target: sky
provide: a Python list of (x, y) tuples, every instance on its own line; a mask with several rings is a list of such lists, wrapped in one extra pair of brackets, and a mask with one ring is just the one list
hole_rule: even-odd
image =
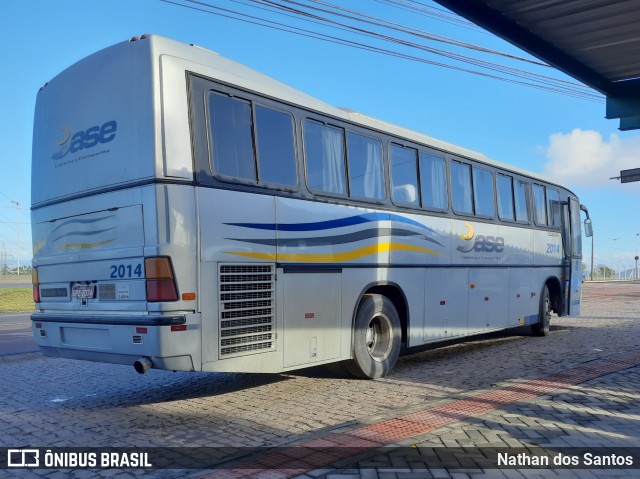
[[(226, 12), (185, 0), (174, 1), (190, 8), (158, 0), (111, 0), (106, 2), (91, 0), (23, 0), (3, 3), (0, 19), (0, 42), (4, 45), (0, 81), (0, 169), (0, 254), (12, 255), (6, 260), (12, 265), (19, 256), (21, 264), (29, 263), (32, 254), (29, 212), (33, 115), (38, 88), (67, 67), (93, 52), (143, 33), (152, 33), (208, 48), (335, 106), (346, 107), (482, 153), (498, 161), (543, 174), (573, 190), (589, 209), (594, 225), (594, 263), (607, 265), (617, 271), (633, 268), (640, 241), (640, 216), (637, 211), (640, 185), (609, 180), (624, 169), (640, 167), (640, 132), (620, 132), (617, 121), (606, 120), (604, 101), (591, 101), (434, 65), (426, 62), (448, 63), (462, 69), (479, 69), (411, 48), (256, 9), (249, 6), (250, 0), (208, 0), (208, 4), (230, 10)], [(435, 18), (397, 7), (410, 1), (359, 0), (324, 0), (337, 5), (427, 32), (530, 59), (526, 53), (478, 28), (460, 22), (447, 16)], [(354, 48), (216, 15), (212, 11), (231, 16), (232, 10), (423, 59), (416, 61)], [(551, 69), (402, 35), (405, 40), (531, 71), (569, 81), (573, 80)], [(585, 241), (586, 264), (591, 253), (590, 241)], [(420, 0), (424, 5), (442, 8), (429, 0)], [(402, 34), (387, 30), (387, 34), (398, 37)], [(427, 10), (441, 16), (441, 10)]]

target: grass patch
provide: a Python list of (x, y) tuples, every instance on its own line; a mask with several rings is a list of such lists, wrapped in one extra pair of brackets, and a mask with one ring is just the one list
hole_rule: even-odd
[(0, 288), (0, 313), (35, 311), (34, 305), (32, 288), (29, 287), (25, 288)]

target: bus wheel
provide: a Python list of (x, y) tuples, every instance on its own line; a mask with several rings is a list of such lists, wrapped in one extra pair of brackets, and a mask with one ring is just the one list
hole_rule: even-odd
[(356, 314), (353, 335), (353, 358), (345, 363), (349, 372), (356, 377), (366, 379), (373, 379), (383, 377), (392, 369), (398, 359), (401, 345), (401, 329), (399, 316), (394, 305), (387, 297), (376, 294), (368, 294), (363, 296)]
[(543, 289), (540, 303), (539, 320), (536, 324), (531, 325), (531, 329), (534, 336), (544, 336), (548, 335), (550, 330), (551, 308), (551, 301), (548, 287), (545, 285)]

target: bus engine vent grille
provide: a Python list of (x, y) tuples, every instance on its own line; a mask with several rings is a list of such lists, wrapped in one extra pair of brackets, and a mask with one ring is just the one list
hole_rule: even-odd
[(219, 350), (220, 358), (232, 357), (275, 350), (275, 265), (256, 264), (219, 264), (219, 309), (220, 313), (219, 322)]

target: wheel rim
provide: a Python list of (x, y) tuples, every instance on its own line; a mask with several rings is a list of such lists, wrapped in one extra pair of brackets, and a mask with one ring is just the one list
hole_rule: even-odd
[(384, 361), (388, 356), (390, 352), (392, 344), (392, 328), (390, 320), (384, 316), (375, 316), (369, 321), (366, 333), (365, 339), (367, 350), (372, 359), (376, 361)]
[(544, 320), (543, 326), (547, 329), (549, 328), (551, 313), (550, 300), (548, 296), (547, 296), (544, 301), (543, 322)]

